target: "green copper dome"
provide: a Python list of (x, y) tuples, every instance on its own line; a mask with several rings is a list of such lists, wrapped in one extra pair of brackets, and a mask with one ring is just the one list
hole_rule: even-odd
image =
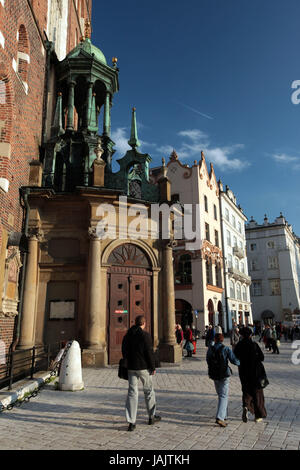
[(101, 50), (92, 44), (90, 38), (86, 38), (76, 46), (67, 56), (67, 58), (75, 58), (80, 55), (80, 52), (83, 51), (90, 55), (94, 55), (95, 59), (104, 64), (107, 65), (107, 62), (105, 57)]

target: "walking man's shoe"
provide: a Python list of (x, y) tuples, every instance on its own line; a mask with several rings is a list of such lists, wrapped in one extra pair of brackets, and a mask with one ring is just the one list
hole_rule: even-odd
[(244, 407), (243, 410), (242, 417), (242, 421), (245, 423), (247, 423), (248, 419), (248, 411), (247, 407)]
[(256, 423), (261, 422), (264, 420), (261, 418), (256, 418), (255, 421)]
[(216, 424), (220, 425), (219, 426), (224, 428), (227, 427), (227, 423), (225, 421), (218, 419), (216, 419)]
[(131, 423), (129, 423), (128, 430), (129, 431), (131, 432), (135, 430), (136, 426), (135, 424)]
[(149, 425), (153, 425), (157, 422), (161, 421), (161, 417), (159, 416), (153, 415), (155, 416), (149, 417), (148, 425), (149, 423)]

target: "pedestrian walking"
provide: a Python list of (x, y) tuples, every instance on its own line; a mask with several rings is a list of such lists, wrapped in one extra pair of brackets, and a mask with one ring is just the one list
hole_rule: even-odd
[(264, 338), (265, 348), (271, 351), (272, 347), (272, 331), (270, 325), (266, 325), (264, 334)]
[(197, 335), (195, 326), (192, 326), (192, 341), (194, 348), (192, 352), (193, 355), (197, 354), (196, 353), (197, 339)]
[(208, 347), (214, 344), (215, 332), (215, 331), (212, 325), (210, 324), (206, 333), (206, 336), (205, 341), (206, 347)]
[(184, 336), (183, 333), (183, 331), (181, 326), (178, 322), (175, 326), (175, 332), (176, 340), (177, 344), (181, 347), (182, 350)]
[(136, 317), (135, 325), (130, 328), (123, 339), (122, 346), (123, 359), (127, 359), (128, 367), (128, 380), (129, 384), (126, 405), (126, 417), (128, 424), (128, 431), (133, 431), (136, 427), (136, 422), (138, 403), (138, 382), (140, 378), (143, 385), (144, 396), (149, 419), (147, 424), (151, 425), (161, 420), (161, 417), (156, 415), (156, 399), (152, 381), (152, 377), (155, 373), (155, 357), (152, 344), (152, 339), (149, 333), (145, 331), (146, 324), (146, 320), (144, 316), (140, 315)]
[(193, 338), (193, 334), (191, 329), (189, 325), (186, 325), (186, 328), (184, 334), (185, 344), (183, 348), (186, 349), (187, 353), (187, 356), (185, 357), (192, 357), (192, 354), (194, 350)]
[(230, 343), (232, 347), (233, 352), (235, 347), (236, 346), (240, 339), (239, 329), (236, 322), (234, 322), (233, 325), (233, 327), (231, 331), (230, 338)]
[(217, 325), (215, 328), (215, 334), (222, 334), (223, 333), (222, 328), (220, 325)]
[(275, 353), (279, 354), (279, 350), (278, 346), (280, 343), (277, 333), (276, 328), (274, 325), (272, 328), (272, 337), (270, 342), (272, 349), (272, 354), (276, 354)]
[(265, 405), (263, 389), (268, 385), (268, 381), (263, 364), (264, 359), (264, 355), (259, 346), (256, 342), (252, 341), (252, 333), (248, 327), (240, 331), (242, 338), (235, 348), (235, 356), (240, 360), (239, 373), (242, 389), (243, 396), (242, 397), (243, 409), (242, 418), (243, 422), (248, 422), (248, 412), (254, 414), (256, 423), (260, 421), (267, 416)]
[(221, 427), (227, 427), (228, 400), (230, 377), (232, 372), (228, 364), (228, 361), (238, 366), (240, 363), (231, 349), (223, 344), (224, 338), (223, 334), (216, 333), (215, 337), (215, 341), (214, 345), (209, 346), (206, 358), (208, 366), (208, 374), (210, 379), (214, 380), (215, 387), (218, 398), (218, 404), (216, 416), (216, 423)]

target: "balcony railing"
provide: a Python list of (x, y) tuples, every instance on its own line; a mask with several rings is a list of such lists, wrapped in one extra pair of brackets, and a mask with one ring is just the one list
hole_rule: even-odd
[(239, 281), (247, 284), (248, 285), (252, 284), (251, 283), (251, 277), (235, 268), (231, 267), (227, 269), (229, 270), (228, 271), (234, 279), (239, 280)]

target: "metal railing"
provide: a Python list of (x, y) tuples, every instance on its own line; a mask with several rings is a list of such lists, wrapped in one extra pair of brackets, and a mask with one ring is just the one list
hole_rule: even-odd
[(35, 373), (39, 371), (45, 371), (49, 370), (51, 361), (60, 349), (60, 344), (58, 343), (54, 345), (42, 346), (35, 346), (32, 348), (25, 350), (8, 351), (5, 362), (0, 365), (0, 389), (8, 387), (8, 391), (12, 389), (12, 384), (17, 381), (29, 377), (33, 379)]

